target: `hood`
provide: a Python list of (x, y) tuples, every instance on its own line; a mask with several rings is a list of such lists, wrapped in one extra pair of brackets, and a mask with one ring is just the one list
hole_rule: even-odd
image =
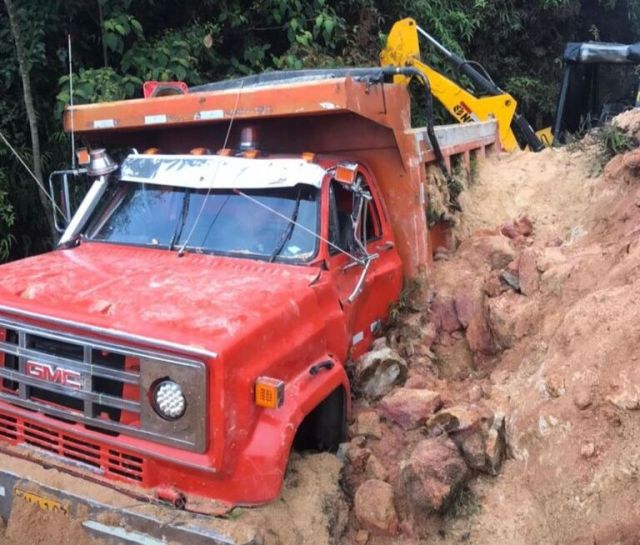
[(14, 308), (22, 312), (41, 314), (57, 320), (66, 320), (215, 352), (221, 351), (230, 339), (245, 334), (286, 312), (293, 321), (301, 315), (301, 305), (309, 304), (308, 298), (315, 298), (310, 284), (318, 275), (318, 268), (266, 263), (254, 260), (187, 253), (181, 257), (166, 250), (111, 245), (103, 243), (84, 243), (75, 248), (60, 250), (0, 266), (0, 307)]

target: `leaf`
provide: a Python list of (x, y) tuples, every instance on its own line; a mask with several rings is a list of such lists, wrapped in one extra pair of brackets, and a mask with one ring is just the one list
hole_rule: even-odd
[(117, 51), (118, 47), (118, 36), (110, 32), (105, 32), (103, 38), (104, 42), (108, 49), (112, 51)]

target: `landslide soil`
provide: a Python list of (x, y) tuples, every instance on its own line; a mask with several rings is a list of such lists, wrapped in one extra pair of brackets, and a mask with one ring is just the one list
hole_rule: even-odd
[[(640, 265), (640, 149), (615, 157), (597, 177), (599, 151), (594, 143), (585, 142), (579, 147), (503, 156), (480, 164), (477, 179), (461, 197), (463, 212), (457, 233), (462, 242), (481, 239), (505, 221), (525, 215), (533, 221), (534, 235), (512, 242), (534, 255), (536, 267), (534, 288), (526, 295), (509, 290), (489, 302), (489, 312), (504, 300), (512, 334), (499, 354), (484, 356), (481, 367), (471, 371), (469, 377), (483, 375), (483, 387), (490, 404), (507, 414), (507, 440), (510, 456), (498, 477), (481, 477), (472, 482), (464, 516), (446, 518), (434, 543), (513, 544), (640, 544), (640, 503), (638, 497), (640, 462)], [(451, 271), (451, 261), (436, 262), (436, 277)], [(443, 368), (461, 365), (454, 356), (444, 353)], [(640, 114), (625, 114), (639, 124)], [(497, 328), (488, 316), (494, 337)]]

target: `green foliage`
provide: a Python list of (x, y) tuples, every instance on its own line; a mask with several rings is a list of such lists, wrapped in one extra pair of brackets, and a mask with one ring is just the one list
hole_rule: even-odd
[(625, 132), (615, 125), (609, 124), (597, 129), (594, 134), (598, 147), (597, 161), (601, 171), (607, 163), (615, 156), (626, 152), (636, 148), (638, 145), (634, 138), (630, 136)]

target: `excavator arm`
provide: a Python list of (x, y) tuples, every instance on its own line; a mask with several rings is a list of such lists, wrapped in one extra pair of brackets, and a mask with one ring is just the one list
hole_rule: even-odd
[[(502, 148), (508, 151), (527, 146), (534, 151), (540, 151), (544, 146), (526, 120), (517, 113), (517, 102), (510, 94), (506, 93), (471, 64), (448, 50), (420, 28), (413, 19), (407, 18), (395, 23), (388, 37), (386, 47), (380, 55), (381, 66), (410, 66), (422, 72), (429, 81), (432, 94), (455, 119), (462, 123), (472, 121), (484, 121), (492, 118), (497, 120), (499, 128), (499, 137)], [(478, 98), (456, 82), (448, 78), (421, 60), (418, 32), (423, 34), (445, 57), (453, 65), (463, 74), (470, 78), (473, 84), (488, 95)], [(396, 76), (396, 81), (408, 83), (409, 79), (403, 76)]]

